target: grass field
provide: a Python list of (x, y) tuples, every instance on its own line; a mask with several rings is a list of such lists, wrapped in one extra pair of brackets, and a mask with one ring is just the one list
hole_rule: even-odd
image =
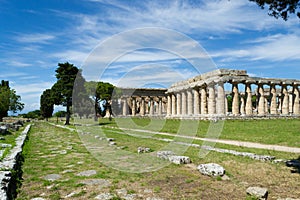
[[(200, 150), (193, 147), (188, 148), (184, 154), (192, 158), (193, 164), (180, 166), (172, 164), (158, 170), (142, 173), (132, 173), (117, 170), (107, 166), (105, 154), (102, 161), (92, 149), (87, 150), (85, 146), (88, 142), (94, 142), (96, 135), (114, 138), (118, 147), (123, 147), (122, 151), (136, 154), (137, 147), (142, 146), (150, 147), (154, 152), (163, 148), (169, 143), (149, 138), (136, 137), (132, 135), (118, 133), (119, 129), (100, 128), (104, 125), (121, 126), (118, 122), (101, 119), (100, 123), (102, 126), (81, 127), (82, 130), (91, 132), (91, 137), (82, 138), (81, 134), (40, 122), (36, 123), (32, 128), (24, 150), (25, 160), (23, 168), (23, 185), (20, 189), (17, 199), (30, 199), (36, 197), (42, 197), (46, 199), (93, 199), (98, 195), (104, 193), (110, 193), (115, 195), (114, 199), (122, 199), (122, 191), (126, 190), (128, 195), (132, 195), (137, 199), (145, 199), (150, 196), (165, 199), (247, 199), (245, 189), (250, 186), (263, 186), (269, 189), (269, 199), (288, 198), (295, 198), (300, 196), (300, 173), (291, 173), (290, 169), (281, 164), (257, 161), (247, 158), (213, 152), (201, 159), (198, 155)], [(282, 144), (298, 147), (300, 139), (297, 120), (268, 120), (252, 121), (226, 121), (224, 127), (221, 138), (242, 140), (273, 144)], [(210, 162), (218, 163), (224, 167), (230, 180), (223, 180), (201, 175), (195, 168), (198, 164)], [(261, 154), (274, 155), (279, 158), (293, 159), (300, 155), (281, 152), (244, 148), (218, 144), (217, 147)], [(168, 120), (160, 131), (176, 133), (180, 122), (176, 120)], [(148, 119), (132, 119), (141, 128), (150, 129), (148, 125), (152, 122)], [(204, 136), (210, 123), (201, 121), (197, 136)], [(78, 176), (79, 173), (87, 170), (95, 170), (97, 174), (87, 177)], [(57, 174), (61, 177), (54, 181), (45, 180), (44, 177), (50, 174)], [(107, 185), (87, 184), (96, 180), (106, 181)], [(101, 147), (108, 144), (99, 142), (95, 145), (102, 154)], [(154, 125), (162, 126), (159, 121)], [(271, 126), (274, 131), (267, 131)], [(126, 125), (126, 119), (122, 119)], [(140, 166), (144, 166), (141, 161)], [(144, 134), (149, 136), (148, 132)]]
[[(220, 139), (226, 139), (244, 141), (256, 142), (264, 144), (273, 144), (289, 146), (296, 147), (300, 147), (300, 119), (265, 119), (263, 120), (226, 120), (224, 123), (223, 129), (220, 135)], [(100, 124), (114, 126), (118, 126), (128, 128), (136, 128), (161, 131), (159, 132), (177, 133), (180, 123), (183, 123), (189, 120), (178, 120), (174, 119), (162, 120), (157, 119), (141, 118), (132, 118), (132, 120), (125, 118), (121, 118), (116, 121), (110, 121), (107, 119), (100, 119)], [(207, 132), (210, 125), (213, 126), (213, 122), (205, 121), (199, 121), (199, 125), (197, 131), (197, 136), (202, 137), (206, 137)], [(128, 123), (129, 120), (133, 123)], [(156, 128), (161, 127), (163, 128)]]

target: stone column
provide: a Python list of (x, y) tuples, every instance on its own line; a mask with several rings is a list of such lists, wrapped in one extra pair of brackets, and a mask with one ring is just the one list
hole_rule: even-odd
[(123, 100), (123, 106), (122, 111), (123, 113), (122, 112), (123, 116), (126, 116), (128, 113), (128, 107), (127, 102), (127, 98), (123, 98), (122, 102)]
[(193, 104), (194, 108), (194, 115), (199, 115), (200, 111), (200, 106), (199, 97), (199, 93), (198, 89), (194, 88), (193, 90), (194, 96), (194, 106)]
[(167, 99), (167, 116), (171, 116), (172, 112), (172, 101), (171, 94), (168, 94)]
[(182, 107), (182, 111), (181, 114), (184, 115), (188, 114), (187, 113), (187, 102), (186, 93), (184, 90), (181, 94), (182, 98), (182, 105), (181, 103)]
[(277, 113), (277, 97), (275, 84), (271, 84), (270, 87), (271, 102), (270, 103), (270, 114), (272, 115), (276, 115)]
[(207, 95), (206, 88), (204, 87), (202, 88), (201, 89), (201, 114), (207, 114)]
[(250, 83), (246, 83), (245, 88), (246, 98), (246, 102), (245, 111), (246, 115), (251, 115), (253, 114), (252, 101), (252, 96), (251, 85)]
[(289, 114), (289, 96), (287, 88), (287, 85), (283, 84), (282, 87), (282, 96), (283, 94), (282, 101), (282, 114), (287, 115)]
[(193, 97), (192, 92), (189, 88), (189, 90), (187, 90), (187, 104), (188, 110), (187, 114), (189, 115), (193, 115)]
[(158, 115), (161, 116), (162, 114), (162, 99), (163, 98), (159, 97), (158, 108)]
[(175, 94), (171, 94), (172, 107), (171, 110), (171, 115), (174, 116), (176, 115), (176, 98)]
[(141, 97), (140, 111), (140, 115), (143, 116), (145, 115), (145, 98), (143, 97)]
[(181, 94), (179, 93), (176, 94), (177, 106), (176, 105), (177, 109), (177, 113), (176, 111), (177, 115), (181, 115), (182, 114), (181, 111)]
[(268, 100), (269, 99), (265, 98), (265, 114), (268, 114), (269, 112), (268, 104)]
[(131, 97), (132, 99), (132, 110), (131, 108), (132, 112), (132, 116), (135, 116), (136, 114), (136, 98), (135, 97)]
[(152, 97), (150, 97), (150, 110), (149, 115), (152, 116), (154, 115), (154, 101)]
[(216, 110), (215, 91), (214, 84), (209, 84), (208, 87), (208, 114), (216, 114)]
[(228, 112), (228, 100), (226, 94), (225, 96), (225, 114), (229, 113)]
[(263, 84), (258, 84), (258, 105), (257, 112), (258, 110), (258, 115), (264, 115), (265, 113), (265, 100), (264, 93)]
[(245, 115), (246, 111), (245, 113), (245, 101), (244, 96), (241, 96), (241, 100), (240, 111), (241, 115)]
[(299, 115), (300, 113), (300, 111), (299, 108), (300, 110), (299, 99), (300, 101), (299, 96), (299, 90), (298, 85), (294, 85), (294, 99), (293, 110), (293, 114), (295, 115)]
[(216, 106), (217, 114), (222, 115), (226, 114), (225, 111), (225, 97), (226, 99), (225, 95), (224, 84), (223, 82), (219, 82), (218, 84), (217, 91), (217, 102)]
[(239, 115), (240, 111), (239, 113), (239, 97), (238, 84), (236, 83), (232, 83), (232, 91), (233, 95), (232, 100), (232, 114), (235, 115)]

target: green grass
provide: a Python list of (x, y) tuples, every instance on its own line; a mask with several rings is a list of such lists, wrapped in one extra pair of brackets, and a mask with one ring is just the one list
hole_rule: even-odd
[[(117, 189), (126, 188), (128, 193), (139, 193), (149, 188), (154, 196), (166, 199), (214, 199), (246, 199), (245, 189), (250, 185), (260, 185), (269, 188), (271, 197), (275, 199), (282, 197), (295, 197), (300, 194), (298, 188), (300, 187), (299, 174), (291, 174), (289, 169), (283, 165), (257, 161), (247, 158), (214, 152), (211, 152), (204, 157), (199, 157), (199, 149), (192, 147), (188, 148), (184, 154), (191, 158), (195, 167), (199, 164), (212, 162), (220, 164), (225, 168), (230, 180), (226, 181), (201, 175), (195, 169), (188, 166), (180, 166), (171, 164), (161, 169), (145, 173), (132, 173), (121, 171), (108, 167), (104, 161), (98, 159), (86, 149), (82, 141), (92, 142), (100, 147), (102, 143), (94, 138), (95, 135), (115, 138), (118, 147), (125, 146), (124, 150), (136, 154), (138, 146), (150, 147), (153, 151), (157, 151), (169, 144), (163, 141), (126, 134), (120, 134), (121, 130), (98, 126), (76, 126), (76, 128), (92, 133), (83, 138), (75, 132), (53, 126), (39, 121), (31, 129), (24, 150), (25, 161), (23, 166), (23, 185), (19, 192), (18, 199), (29, 199), (40, 196), (43, 192), (46, 199), (61, 199), (72, 192), (77, 192), (71, 199), (92, 199), (100, 193), (109, 192), (116, 194)], [(296, 158), (297, 154), (254, 149), (217, 144), (217, 147), (261, 154), (274, 155), (280, 158)], [(112, 182), (110, 186), (102, 189), (97, 186), (82, 185), (81, 181), (90, 179), (106, 179)], [(161, 126), (161, 122), (157, 121), (153, 122), (148, 119), (134, 119), (134, 124), (138, 123), (140, 129), (151, 129), (152, 124)], [(180, 120), (168, 120), (162, 131), (176, 133), (179, 126)], [(78, 177), (77, 173), (92, 169), (96, 170), (97, 174), (90, 177)], [(53, 182), (44, 180), (44, 176), (49, 174), (61, 174), (61, 178)], [(119, 125), (116, 121), (101, 119), (100, 123), (107, 125), (111, 124), (114, 126)], [(145, 132), (139, 133), (144, 136), (164, 137)], [(67, 154), (56, 153), (63, 150), (67, 150)], [(235, 124), (237, 126), (244, 126), (243, 122)], [(204, 126), (210, 124), (207, 122), (200, 122)], [(72, 172), (63, 173), (63, 171), (72, 169)], [(124, 123), (130, 119), (122, 119)], [(200, 140), (193, 142), (202, 144)], [(73, 146), (69, 150), (67, 146)], [(129, 131), (128, 133), (138, 133)], [(132, 123), (128, 124), (134, 127)]]
[[(226, 139), (244, 141), (254, 142), (266, 144), (272, 144), (289, 146), (296, 147), (300, 147), (300, 119), (264, 119), (262, 120), (226, 120), (224, 123), (223, 129), (220, 135), (219, 139)], [(178, 131), (181, 124), (190, 123), (189, 120), (168, 119), (166, 120), (143, 118), (122, 118), (115, 120), (110, 121), (107, 119), (100, 119), (100, 124), (103, 124), (111, 126), (116, 126), (124, 128), (128, 128), (150, 130), (155, 131), (172, 133), (176, 134)], [(213, 122), (205, 121), (198, 121), (193, 123), (199, 123), (197, 131), (196, 136), (201, 137), (207, 137), (207, 133), (210, 126), (213, 127), (215, 126)], [(184, 134), (190, 134), (189, 126), (185, 129), (183, 129)]]

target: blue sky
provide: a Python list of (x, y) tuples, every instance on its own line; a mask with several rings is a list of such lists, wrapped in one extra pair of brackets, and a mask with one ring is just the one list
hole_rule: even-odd
[[(261, 10), (255, 4), (245, 0), (175, 1), (145, 1), (133, 0), (129, 1), (99, 0), (0, 0), (0, 72), (0, 79), (9, 80), (12, 88), (16, 89), (25, 104), (24, 112), (39, 108), (39, 101), (41, 93), (56, 82), (55, 71), (58, 63), (67, 61), (85, 69), (93, 61), (102, 63), (107, 58), (102, 55), (111, 56), (115, 50), (115, 45), (123, 44), (123, 48), (132, 41), (141, 43), (145, 42), (145, 38), (137, 37), (133, 34), (124, 42), (122, 37), (124, 33), (149, 27), (177, 32), (186, 36), (199, 43), (218, 68), (245, 69), (253, 76), (300, 79), (299, 63), (300, 59), (300, 20), (293, 16), (286, 22), (269, 17), (266, 10)], [(111, 82), (116, 85), (128, 87), (154, 86), (161, 87), (168, 87), (172, 82), (195, 76), (199, 73), (183, 58), (172, 51), (171, 43), (165, 48), (155, 48), (158, 44), (153, 45), (149, 44), (147, 49), (138, 49), (124, 53), (120, 56), (106, 62), (105, 66), (95, 71), (93, 79)], [(162, 43), (166, 41), (177, 41), (176, 45), (181, 44), (191, 44), (186, 41), (178, 41), (175, 35), (157, 31), (154, 37), (161, 39)], [(110, 41), (110, 46), (95, 53), (106, 41)], [(97, 58), (92, 57), (93, 53)]]

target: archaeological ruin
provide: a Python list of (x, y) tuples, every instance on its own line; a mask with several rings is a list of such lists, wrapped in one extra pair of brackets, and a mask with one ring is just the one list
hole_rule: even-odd
[(200, 119), (204, 118), (249, 117), (296, 117), (300, 115), (299, 100), (299, 90), (300, 80), (272, 78), (250, 77), (245, 70), (219, 69), (179, 82), (173, 84), (170, 88), (166, 89), (130, 88), (121, 88), (122, 94), (118, 100), (113, 100), (112, 104), (114, 114), (120, 116), (147, 116), (154, 117), (183, 118)]

